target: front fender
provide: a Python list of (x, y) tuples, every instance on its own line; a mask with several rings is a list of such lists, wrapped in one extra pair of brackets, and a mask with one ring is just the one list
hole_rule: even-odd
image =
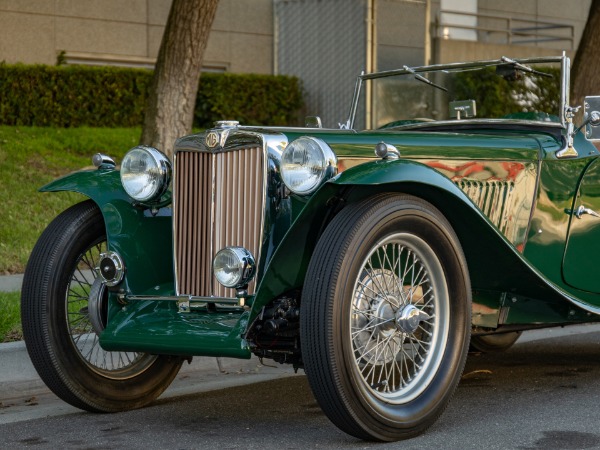
[[(501, 293), (508, 291), (512, 294), (529, 298), (540, 298), (549, 304), (549, 322), (567, 314), (565, 300), (585, 308), (584, 304), (548, 281), (528, 262), (475, 205), (459, 187), (435, 169), (414, 161), (406, 160), (378, 160), (349, 169), (327, 183), (309, 200), (292, 225), (269, 263), (257, 291), (252, 310), (251, 321), (265, 304), (283, 293), (302, 287), (307, 267), (319, 237), (327, 224), (343, 204), (356, 202), (382, 192), (407, 193), (426, 200), (440, 210), (450, 223), (458, 236), (467, 260), (473, 290), (490, 291)], [(499, 295), (489, 306), (497, 311), (502, 300)]]
[(319, 237), (328, 223), (344, 204), (358, 201), (381, 192), (418, 192), (414, 195), (427, 199), (435, 196), (439, 200), (446, 198), (462, 203), (472, 210), (477, 209), (462, 191), (447, 178), (435, 170), (417, 162), (406, 160), (387, 161), (378, 160), (354, 167), (343, 172), (320, 188), (310, 199), (296, 218), (269, 262), (259, 286), (254, 300), (251, 319), (272, 299), (288, 291), (301, 288), (304, 282), (305, 272)]
[(126, 268), (126, 278), (121, 287), (128, 293), (144, 293), (158, 286), (162, 294), (174, 293), (174, 282), (172, 258), (172, 220), (170, 207), (161, 208), (155, 216), (147, 209), (134, 206), (133, 201), (123, 189), (118, 170), (100, 170), (77, 172), (58, 179), (42, 187), (41, 192), (73, 191), (87, 196), (98, 205), (104, 218), (109, 249), (119, 253), (123, 260)]

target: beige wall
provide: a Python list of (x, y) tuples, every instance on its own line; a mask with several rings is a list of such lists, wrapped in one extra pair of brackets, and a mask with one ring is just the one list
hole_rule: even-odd
[[(172, 0), (0, 0), (0, 61), (31, 63), (55, 64), (58, 53), (65, 50), (68, 62), (108, 63), (128, 65), (151, 66), (156, 57)], [(236, 72), (273, 73), (273, 23), (272, 0), (221, 0), (216, 15), (204, 60), (205, 67)]]
[[(505, 45), (484, 44), (477, 42), (473, 42), (453, 40), (434, 39), (434, 57), (437, 64), (494, 59), (498, 59), (502, 56), (507, 56), (513, 58), (523, 58), (547, 56), (561, 56), (562, 52), (554, 49), (516, 45), (511, 46)], [(566, 51), (567, 56), (574, 58), (574, 51)]]
[[(587, 20), (591, 0), (477, 0), (477, 13), (481, 15), (478, 26), (485, 28), (495, 28), (505, 26), (506, 22), (484, 17), (489, 16), (510, 18), (514, 21), (510, 24), (514, 28), (528, 26), (527, 24), (519, 23), (519, 19), (531, 21), (554, 23), (573, 27), (573, 35), (572, 44), (567, 40), (544, 42), (540, 41), (526, 46), (519, 45), (505, 46), (489, 45), (506, 41), (506, 35), (495, 33), (487, 33), (483, 31), (479, 33), (477, 42), (459, 41), (447, 41), (443, 44), (439, 38), (437, 48), (433, 49), (439, 59), (435, 62), (445, 62), (465, 59), (451, 59), (458, 55), (468, 55), (467, 59), (476, 54), (484, 59), (497, 57), (496, 52), (502, 50), (515, 57), (521, 57), (537, 55), (559, 54), (564, 50), (571, 54), (576, 50)], [(432, 23), (436, 23), (440, 8), (440, 0), (431, 0)], [(539, 31), (541, 32), (564, 36), (568, 36), (568, 30)], [(518, 40), (519, 36), (513, 35), (513, 39)], [(465, 48), (459, 49), (462, 44)], [(487, 50), (494, 53), (485, 53)], [(477, 49), (478, 44), (482, 45)]]
[[(87, 63), (132, 65), (152, 67), (157, 53), (172, 0), (0, 0), (0, 61), (31, 63), (55, 64), (59, 51), (65, 51), (68, 63)], [(432, 40), (432, 49), (426, 48), (425, 31), (425, 0), (375, 0), (375, 55), (377, 69), (390, 69), (402, 64), (421, 65), (429, 51), (438, 56), (435, 62), (442, 62), (488, 58), (506, 54), (516, 57), (554, 53), (566, 46), (562, 44), (541, 44), (535, 47), (483, 45), (479, 42)], [(242, 73), (273, 73), (274, 35), (273, 0), (220, 0), (204, 60), (204, 68)], [(577, 47), (589, 10), (590, 0), (477, 0), (478, 14), (572, 24), (575, 33), (573, 49)], [(440, 0), (430, 0), (432, 23), (440, 8)]]
[(388, 70), (395, 69), (403, 65), (416, 66), (423, 65), (425, 56), (426, 28), (426, 13), (425, 2), (417, 2), (413, 0), (377, 0), (375, 4), (376, 38), (377, 70)]

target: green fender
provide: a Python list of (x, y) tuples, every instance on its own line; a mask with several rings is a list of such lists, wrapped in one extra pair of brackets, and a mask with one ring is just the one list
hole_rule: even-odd
[(161, 294), (174, 293), (174, 286), (172, 252), (172, 224), (170, 208), (161, 208), (156, 215), (152, 215), (149, 210), (133, 206), (133, 201), (123, 189), (118, 171), (110, 169), (80, 171), (58, 179), (42, 187), (40, 192), (72, 191), (87, 196), (97, 204), (103, 215), (105, 222), (109, 249), (119, 253), (123, 259), (126, 269), (126, 279), (122, 287), (127, 291), (139, 294), (147, 293), (159, 286)]
[[(542, 299), (546, 306), (547, 318), (537, 312), (536, 322), (560, 322), (567, 316), (572, 302), (585, 309), (588, 305), (550, 283), (532, 266), (524, 258), (462, 191), (449, 179), (434, 169), (418, 162), (402, 159), (389, 161), (380, 160), (360, 165), (345, 171), (325, 184), (307, 203), (294, 222), (270, 261), (258, 288), (252, 307), (250, 322), (254, 319), (262, 307), (278, 296), (302, 287), (307, 267), (319, 237), (328, 223), (343, 204), (353, 203), (382, 192), (398, 192), (410, 194), (428, 201), (441, 211), (453, 227), (464, 250), (474, 291), (500, 293), (487, 306), (496, 310), (497, 316), (502, 300), (501, 294), (510, 289), (510, 294), (523, 298)], [(523, 314), (514, 321), (530, 321)]]
[[(78, 172), (55, 181), (43, 187), (41, 191), (47, 192), (62, 191), (74, 191), (89, 197), (99, 206), (105, 221), (109, 248), (119, 253), (123, 259), (126, 269), (125, 281), (117, 288), (138, 295), (175, 295), (174, 281), (172, 239), (172, 216), (170, 207), (162, 207), (155, 215), (148, 209), (134, 206), (133, 201), (122, 188), (118, 170), (97, 170)], [(109, 318), (107, 326), (99, 340), (104, 349), (113, 351), (140, 351), (158, 354), (225, 356), (240, 358), (250, 358), (250, 353), (241, 336), (247, 325), (247, 313), (202, 313), (179, 314), (176, 302), (139, 301), (124, 306), (118, 303), (113, 295), (109, 307)]]

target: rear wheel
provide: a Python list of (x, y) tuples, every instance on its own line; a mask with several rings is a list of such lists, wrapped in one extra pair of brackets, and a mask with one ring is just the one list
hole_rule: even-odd
[(502, 352), (507, 350), (514, 345), (521, 335), (521, 330), (516, 332), (512, 332), (497, 334), (484, 335), (471, 337), (471, 346), (473, 350), (487, 353)]
[(414, 197), (403, 195), (382, 195), (348, 207), (335, 217), (319, 240), (308, 269), (301, 304), (301, 343), (306, 375), (317, 400), (331, 421), (346, 432), (362, 439), (390, 441), (416, 436), (430, 426), (444, 410), (457, 385), (464, 366), (469, 343), (471, 302), (469, 278), (463, 253), (453, 230), (441, 214), (432, 205)]
[(108, 294), (97, 276), (98, 255), (107, 249), (103, 218), (97, 206), (89, 200), (70, 208), (58, 216), (42, 234), (32, 253), (24, 276), (21, 307), (24, 338), (31, 360), (41, 378), (56, 395), (73, 406), (90, 411), (107, 412), (126, 410), (143, 406), (158, 397), (176, 376), (182, 363), (181, 358), (132, 352), (106, 352), (99, 345), (99, 335), (106, 324)]

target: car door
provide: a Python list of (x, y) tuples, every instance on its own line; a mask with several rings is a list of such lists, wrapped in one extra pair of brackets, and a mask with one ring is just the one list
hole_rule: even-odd
[(587, 167), (580, 181), (572, 210), (564, 211), (571, 216), (566, 248), (563, 263), (563, 276), (566, 283), (573, 287), (590, 292), (600, 293), (600, 163), (599, 158), (595, 158)]

